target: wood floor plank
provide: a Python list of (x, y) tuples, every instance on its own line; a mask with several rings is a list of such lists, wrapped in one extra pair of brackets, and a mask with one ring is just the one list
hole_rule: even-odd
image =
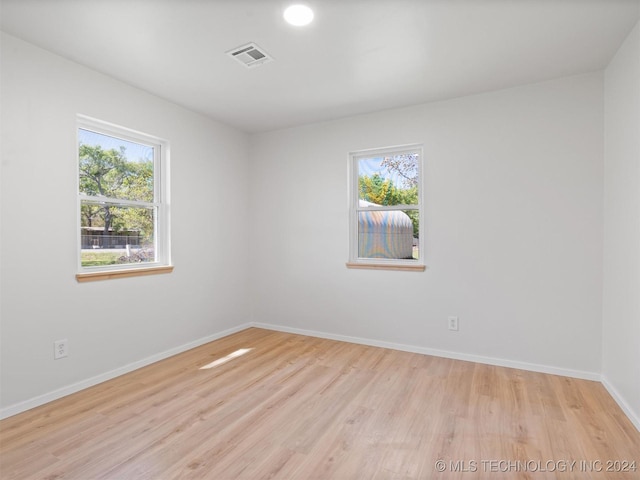
[[(0, 422), (0, 478), (26, 480), (45, 479), (110, 480), (149, 479), (447, 479), (640, 479), (640, 434), (600, 383), (252, 328), (205, 345)], [(619, 471), (625, 461), (629, 463), (626, 471)]]

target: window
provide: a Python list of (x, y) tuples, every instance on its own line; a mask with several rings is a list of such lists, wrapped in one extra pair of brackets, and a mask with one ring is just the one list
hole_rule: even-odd
[(351, 206), (350, 211), (350, 259), (346, 266), (354, 268), (368, 268), (424, 270), (423, 251), (422, 190), (421, 192), (422, 148), (419, 144), (406, 146), (355, 152), (350, 155), (351, 184), (350, 189)]
[(129, 275), (136, 270), (150, 272), (150, 267), (169, 266), (169, 245), (167, 163), (167, 144), (162, 140), (140, 133), (84, 117), (79, 117), (77, 133), (78, 141), (78, 169), (79, 271), (78, 280), (90, 278), (93, 273), (109, 272), (108, 279), (126, 271)]

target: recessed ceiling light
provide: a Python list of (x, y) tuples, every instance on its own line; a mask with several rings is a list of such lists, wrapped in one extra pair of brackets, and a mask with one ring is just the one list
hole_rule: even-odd
[(312, 9), (305, 5), (297, 4), (290, 6), (285, 10), (283, 15), (285, 20), (290, 24), (296, 26), (304, 26), (310, 24), (314, 17)]

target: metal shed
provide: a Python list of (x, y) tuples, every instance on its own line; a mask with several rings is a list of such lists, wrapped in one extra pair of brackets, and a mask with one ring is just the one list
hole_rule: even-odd
[[(362, 258), (376, 258), (409, 259), (413, 258), (413, 224), (409, 216), (405, 212), (398, 211), (358, 211), (358, 256)], [(360, 206), (378, 206), (372, 203), (360, 200)]]

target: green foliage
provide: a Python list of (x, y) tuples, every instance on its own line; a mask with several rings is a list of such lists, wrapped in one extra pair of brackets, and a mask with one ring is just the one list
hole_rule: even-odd
[[(400, 205), (414, 205), (418, 204), (418, 188), (417, 184), (408, 188), (401, 189), (396, 187), (390, 179), (385, 179), (377, 173), (371, 176), (361, 175), (359, 179), (360, 198), (366, 201), (379, 205), (387, 206)], [(419, 237), (419, 210), (403, 210), (411, 218), (413, 225), (414, 237)]]
[(359, 180), (360, 198), (372, 203), (379, 205), (393, 205), (390, 202), (395, 195), (393, 191), (395, 188), (389, 179), (384, 179), (380, 174), (376, 173), (372, 176), (360, 175)]
[(413, 205), (418, 203), (418, 187), (416, 185), (401, 189), (396, 187), (390, 179), (384, 179), (378, 172), (371, 176), (361, 175), (359, 179), (360, 198), (369, 202), (379, 205)]
[[(375, 172), (372, 176), (360, 175), (359, 180), (359, 198), (377, 205), (389, 206), (398, 205), (418, 205), (418, 178), (417, 159), (416, 155), (399, 155), (391, 157), (386, 157), (381, 163), (390, 174), (396, 173), (402, 180), (402, 188), (398, 188), (390, 178), (386, 178)], [(403, 210), (411, 218), (413, 225), (414, 237), (419, 237), (419, 210)]]
[[(105, 150), (100, 145), (89, 145), (81, 144), (79, 148), (79, 184), (80, 192), (93, 197), (106, 197), (112, 199), (132, 200), (148, 202), (152, 202), (154, 193), (153, 182), (153, 162), (149, 160), (137, 162), (129, 161), (126, 156), (125, 148)], [(103, 227), (105, 235), (112, 231), (116, 232), (127, 231), (140, 231), (144, 240), (149, 241), (153, 235), (153, 211), (146, 208), (119, 206), (113, 204), (84, 202), (81, 206), (82, 227)]]
[(413, 225), (413, 235), (415, 238), (419, 238), (419, 211), (417, 210), (405, 210), (404, 213), (408, 215), (412, 221)]
[(104, 252), (88, 250), (83, 250), (81, 253), (81, 260), (82, 266), (86, 267), (93, 266), (97, 266), (112, 265), (117, 263), (118, 255), (117, 253)]

